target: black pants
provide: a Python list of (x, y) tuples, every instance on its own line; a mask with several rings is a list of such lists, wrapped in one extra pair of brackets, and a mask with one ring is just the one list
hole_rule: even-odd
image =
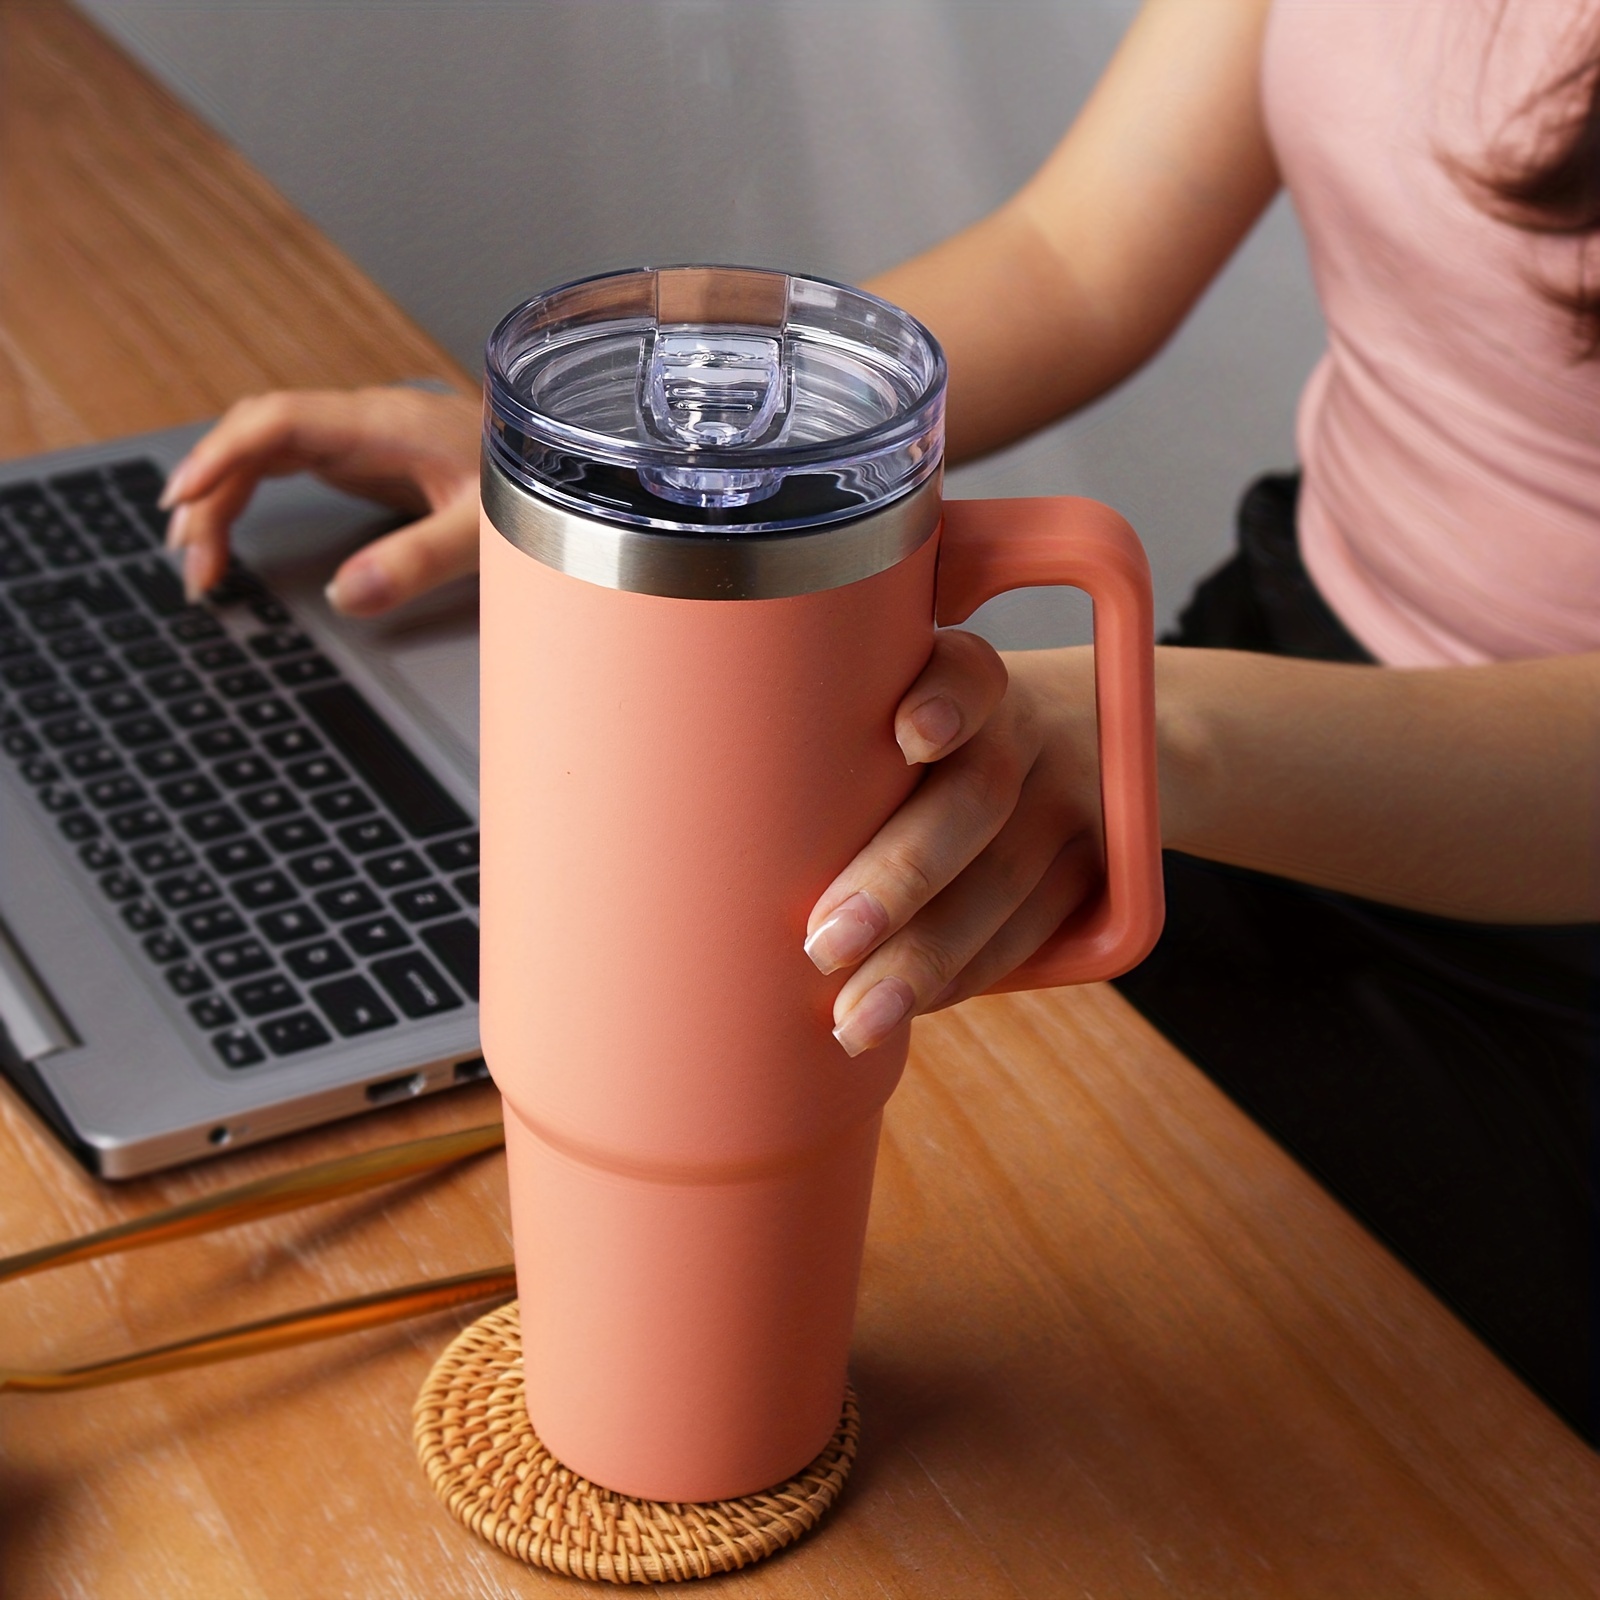
[[(1169, 852), (1166, 859), (1167, 927), (1152, 956), (1118, 983), (1123, 994), (1392, 1248), (1591, 1443), (1600, 1443), (1600, 926), (1500, 927), (1430, 918)], [(1372, 660), (1322, 601), (1299, 558), (1294, 524), (1298, 479), (1274, 476), (1253, 486), (1239, 511), (1239, 553), (1197, 588), (1169, 643), (1362, 663)]]

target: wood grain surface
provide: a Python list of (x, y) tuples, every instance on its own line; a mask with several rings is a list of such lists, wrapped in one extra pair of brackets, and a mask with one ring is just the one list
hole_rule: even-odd
[[(706, 1590), (749, 1597), (1228, 1596), (1572, 1596), (1600, 1594), (1600, 1462), (1304, 1174), (1107, 988), (979, 1001), (917, 1026), (911, 1066), (887, 1116), (853, 1364), (864, 1413), (862, 1457), (839, 1507), (813, 1538), (758, 1570), (708, 1582)], [(247, 166), (60, 4), (0, 0), (0, 455), (12, 455), (191, 420), (263, 386), (461, 377), (441, 352)], [(81, 1395), (0, 1397), (0, 1593), (10, 1600), (556, 1595), (583, 1587), (522, 1569), (459, 1529), (432, 1500), (411, 1454), (409, 1406), (432, 1360), (464, 1318), (445, 1317), (325, 1345)], [(0, 1362), (61, 1364), (263, 1314), (509, 1259), (501, 1157), (447, 1175), (147, 1254), (88, 1264), (0, 1289)], [(0, 1090), (0, 1254), (315, 1159), (494, 1117), (493, 1093), (475, 1088), (113, 1191), (81, 1174), (8, 1093)]]

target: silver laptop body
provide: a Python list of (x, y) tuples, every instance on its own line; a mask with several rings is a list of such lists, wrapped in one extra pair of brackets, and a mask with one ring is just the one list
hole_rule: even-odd
[(198, 425), (0, 464), (0, 1062), (0, 1069), (74, 1155), (102, 1178), (127, 1178), (482, 1077), (476, 999), (476, 592), (460, 585), (385, 621), (361, 625), (336, 618), (320, 594), (337, 556), (396, 522), (392, 514), (300, 478), (265, 484), (234, 539), (242, 567), (224, 587), (224, 603), (179, 609), (152, 499), (160, 480), (204, 430)]

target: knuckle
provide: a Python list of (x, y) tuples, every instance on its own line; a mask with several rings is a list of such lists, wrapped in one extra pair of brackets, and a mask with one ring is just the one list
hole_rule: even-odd
[(889, 848), (882, 858), (879, 869), (893, 887), (891, 901), (902, 905), (916, 907), (926, 903), (937, 891), (937, 883), (912, 848), (903, 845)]

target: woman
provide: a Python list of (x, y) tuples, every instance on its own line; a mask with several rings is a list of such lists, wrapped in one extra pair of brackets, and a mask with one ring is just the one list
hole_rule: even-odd
[[(1238, 556), (1198, 590), (1156, 672), (1169, 932), (1123, 990), (1380, 1232), (1590, 1439), (1600, 1438), (1597, 995), (1600, 984), (1600, 363), (1600, 300), (1584, 282), (1584, 243), (1600, 222), (1600, 7), (1591, 0), (1405, 0), (1336, 6), (1311, 0), (1149, 0), (1079, 119), (1037, 176), (994, 215), (872, 286), (930, 324), (949, 354), (951, 459), (1003, 445), (1105, 393), (1161, 347), (1285, 181), (1302, 213), (1331, 342), (1300, 409), (1303, 479), (1267, 479), (1245, 498)], [(822, 971), (852, 969), (834, 1013), (841, 1044), (859, 1054), (913, 1016), (980, 992), (1029, 954), (1098, 881), (1091, 657), (1078, 649), (999, 657), (970, 634), (949, 633), (897, 712), (896, 735), (926, 781), (816, 905), (806, 948)], [(474, 562), (476, 408), (421, 395), (274, 396), (237, 406), (173, 476), (174, 533), (197, 589), (219, 575), (228, 525), (261, 474), (307, 467), (367, 491), (403, 484), (430, 514), (351, 558), (330, 589), (343, 610), (375, 612)]]

